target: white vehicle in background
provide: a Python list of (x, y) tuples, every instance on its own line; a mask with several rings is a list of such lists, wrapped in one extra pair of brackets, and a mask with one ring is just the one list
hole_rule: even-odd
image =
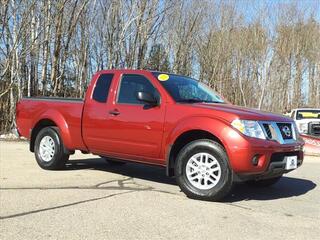
[(290, 117), (294, 119), (298, 128), (298, 131), (302, 134), (311, 136), (316, 137), (320, 137), (320, 109), (312, 108), (300, 108), (298, 109), (293, 109), (290, 114)]

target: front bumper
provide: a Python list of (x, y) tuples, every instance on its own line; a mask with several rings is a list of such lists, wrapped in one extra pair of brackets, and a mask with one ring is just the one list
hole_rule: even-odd
[[(266, 171), (262, 173), (256, 174), (234, 174), (234, 178), (236, 182), (240, 182), (250, 180), (258, 180), (272, 178), (277, 177), (294, 170), (296, 169), (292, 169), (288, 170), (286, 168), (286, 160), (284, 157), (282, 160), (278, 161), (271, 161)], [(297, 167), (299, 167), (301, 166), (303, 161), (302, 159), (298, 159), (297, 162)]]
[(245, 178), (249, 179), (256, 178), (269, 178), (281, 175), (290, 171), (285, 169), (286, 163), (285, 156), (297, 156), (297, 167), (301, 166), (304, 157), (303, 148), (304, 142), (299, 139), (299, 140), (294, 143), (288, 144), (281, 144), (277, 142), (268, 140), (253, 139), (249, 138), (244, 138), (237, 142), (238, 144), (234, 143), (233, 147), (228, 149), (228, 153), (230, 161), (230, 164), (233, 170), (234, 174), (240, 178)]

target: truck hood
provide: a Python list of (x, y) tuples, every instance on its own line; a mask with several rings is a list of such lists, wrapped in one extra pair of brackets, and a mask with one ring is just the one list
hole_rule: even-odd
[(229, 104), (219, 104), (197, 103), (193, 105), (198, 108), (203, 108), (212, 110), (212, 114), (219, 117), (223, 118), (228, 121), (231, 122), (235, 119), (251, 120), (270, 121), (289, 122), (293, 122), (293, 119), (290, 118), (283, 115), (267, 112), (255, 109), (247, 108)]

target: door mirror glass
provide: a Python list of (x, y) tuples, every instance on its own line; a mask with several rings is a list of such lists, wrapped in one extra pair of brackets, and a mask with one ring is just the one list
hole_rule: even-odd
[(139, 91), (138, 93), (137, 91), (137, 96), (136, 96), (138, 100), (146, 103), (150, 105), (154, 105), (154, 106), (158, 105), (158, 102), (156, 98), (151, 94), (147, 92), (145, 92)]

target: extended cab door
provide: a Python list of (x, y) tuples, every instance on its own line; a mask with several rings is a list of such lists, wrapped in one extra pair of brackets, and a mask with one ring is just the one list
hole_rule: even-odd
[[(83, 125), (84, 138), (88, 147), (92, 152), (108, 156), (113, 156), (121, 158), (126, 158), (144, 161), (148, 159), (152, 162), (152, 158), (156, 162), (159, 157), (163, 132), (165, 112), (165, 104), (161, 102), (159, 106), (150, 106), (137, 100), (136, 95), (138, 91), (148, 92), (161, 99), (161, 94), (146, 76), (138, 74), (117, 74), (113, 78), (113, 82), (110, 88), (110, 92), (106, 102), (102, 105), (94, 99), (85, 107)], [(96, 88), (99, 85), (97, 81)]]
[(114, 101), (109, 112), (109, 128), (105, 130), (108, 137), (106, 144), (110, 145), (110, 150), (114, 151), (115, 153), (129, 155), (140, 156), (148, 158), (158, 158), (160, 152), (164, 121), (165, 111), (165, 107), (163, 103), (158, 106), (149, 106), (145, 103), (139, 101), (136, 96), (138, 91), (150, 93), (160, 99), (161, 97), (159, 92), (146, 76), (137, 74), (123, 74), (120, 78), (118, 83), (117, 90)]

